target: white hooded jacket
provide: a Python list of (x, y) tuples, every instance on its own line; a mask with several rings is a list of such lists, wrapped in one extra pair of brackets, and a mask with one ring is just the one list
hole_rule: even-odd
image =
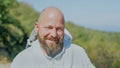
[(27, 48), (17, 55), (13, 61), (11, 65), (11, 68), (95, 68), (93, 64), (90, 61), (86, 53), (82, 47), (81, 49), (81, 47), (74, 44), (71, 44), (72, 37), (69, 32), (65, 29), (64, 41), (64, 45), (62, 51), (57, 55), (53, 58), (50, 57), (45, 54), (44, 53), (41, 49), (40, 46), (39, 41), (35, 39), (37, 38), (35, 37), (36, 35), (34, 29), (29, 39), (28, 40), (27, 46), (26, 46)]

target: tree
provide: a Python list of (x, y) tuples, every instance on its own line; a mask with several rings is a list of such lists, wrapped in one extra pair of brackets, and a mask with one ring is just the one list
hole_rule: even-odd
[[(24, 30), (21, 26), (19, 21), (13, 18), (9, 15), (9, 10), (13, 7), (17, 5), (17, 1), (15, 0), (0, 0), (0, 36), (1, 34), (0, 39), (0, 51), (1, 49), (0, 54), (4, 54), (4, 56), (10, 56), (8, 57), (12, 58), (22, 49), (23, 49), (25, 42), (26, 44), (25, 40), (27, 37), (27, 36)], [(1, 53), (2, 52), (4, 53)]]

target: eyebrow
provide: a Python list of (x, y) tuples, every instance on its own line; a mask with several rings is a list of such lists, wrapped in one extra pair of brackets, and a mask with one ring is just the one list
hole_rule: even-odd
[[(44, 27), (54, 27), (51, 25), (47, 25)], [(64, 28), (64, 26), (59, 26), (56, 28)]]

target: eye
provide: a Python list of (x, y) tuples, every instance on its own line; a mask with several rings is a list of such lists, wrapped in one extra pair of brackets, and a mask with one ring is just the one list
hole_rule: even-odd
[(57, 28), (57, 31), (64, 31), (64, 28)]

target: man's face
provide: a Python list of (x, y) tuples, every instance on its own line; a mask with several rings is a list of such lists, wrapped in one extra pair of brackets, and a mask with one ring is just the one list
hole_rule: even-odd
[(56, 47), (62, 45), (63, 41), (64, 33), (64, 25), (63, 18), (58, 16), (57, 17), (51, 14), (52, 15), (50, 15), (47, 17), (43, 18), (40, 22), (39, 26), (38, 27), (38, 33), (37, 31), (38, 35), (38, 38), (40, 42), (45, 48), (49, 48), (51, 50), (55, 48), (58, 48)]

